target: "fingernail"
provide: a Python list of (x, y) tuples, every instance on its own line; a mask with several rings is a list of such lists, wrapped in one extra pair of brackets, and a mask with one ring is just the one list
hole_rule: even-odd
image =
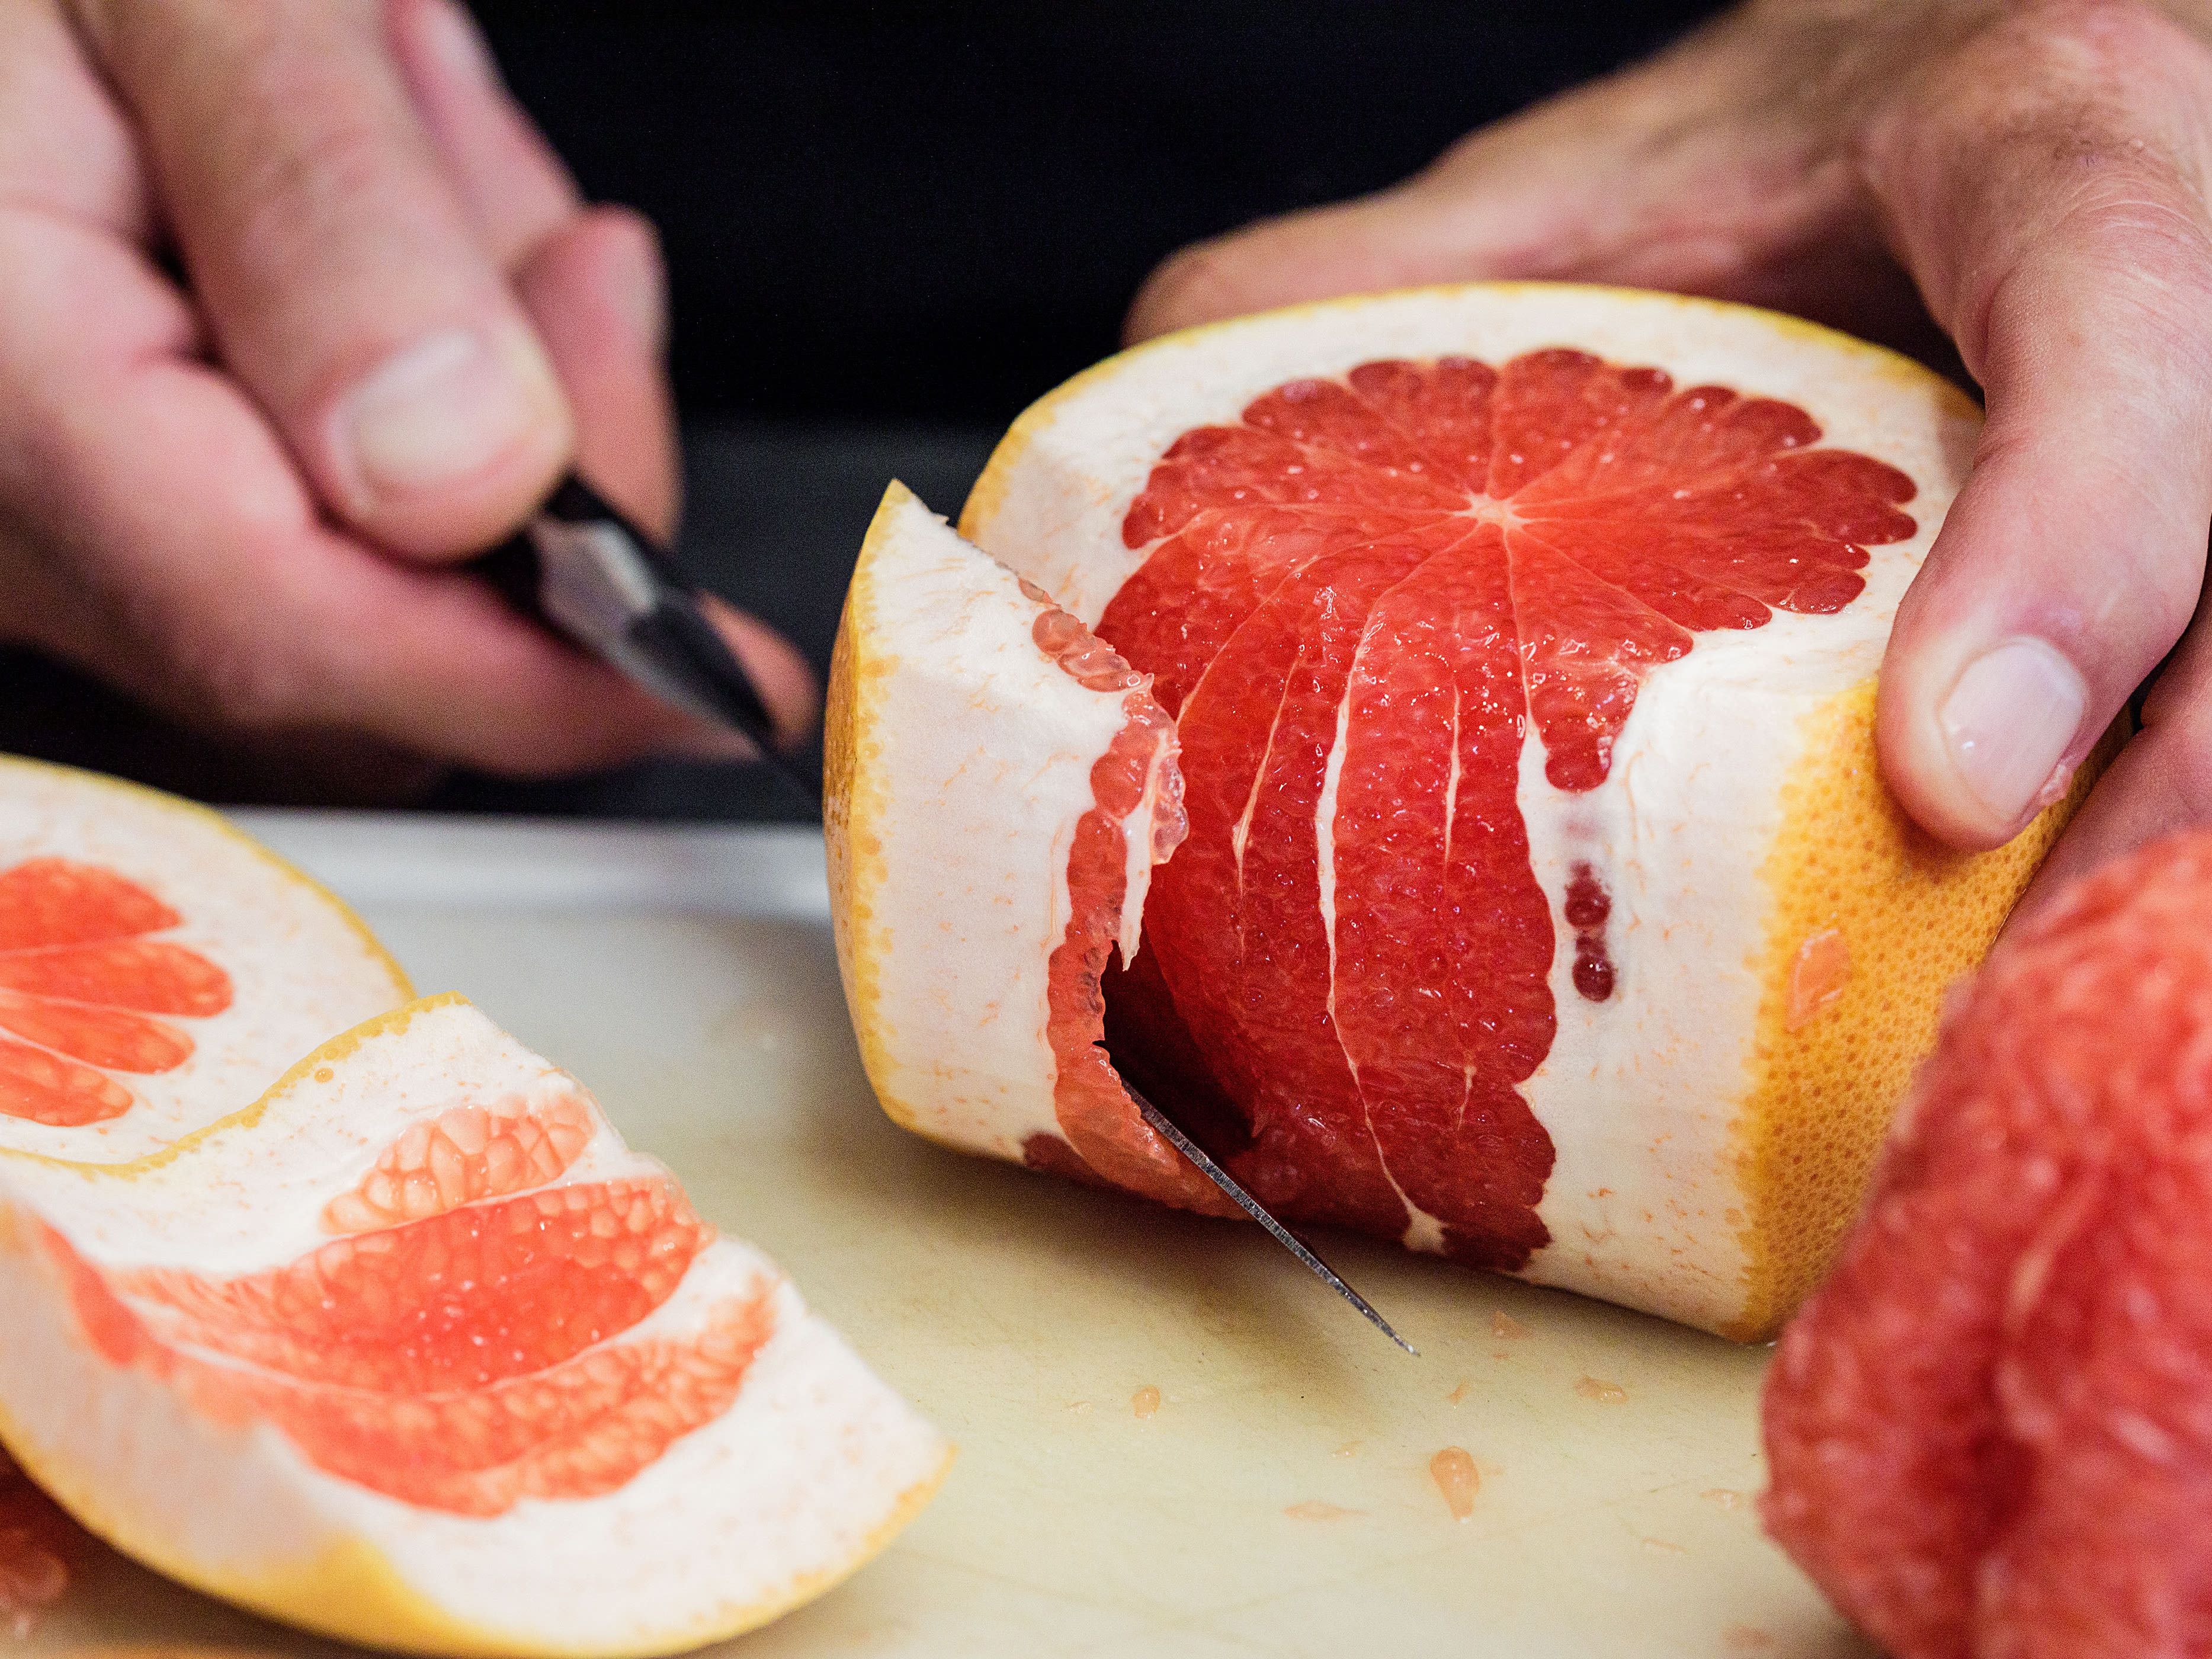
[(1996, 822), (2010, 824), (2039, 804), (2078, 730), (2087, 702), (2087, 686), (2073, 665), (2043, 640), (2023, 637), (2003, 641), (1972, 661), (1960, 676), (1937, 714), (1954, 764), (1968, 791)]
[(361, 382), (341, 408), (338, 433), (361, 481), (376, 500), (415, 495), (473, 475), (526, 440), (541, 423), (559, 418), (559, 396), (550, 367), (533, 341), (494, 343), (477, 330), (451, 329), (430, 334), (389, 358)]

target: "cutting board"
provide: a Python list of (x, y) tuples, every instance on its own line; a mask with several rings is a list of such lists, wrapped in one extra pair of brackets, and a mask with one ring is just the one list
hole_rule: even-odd
[[(1871, 1655), (1758, 1529), (1757, 1389), (1769, 1352), (1352, 1237), (1325, 1237), (1323, 1250), (1421, 1352), (1403, 1355), (1249, 1225), (1199, 1219), (948, 1152), (898, 1131), (878, 1111), (859, 1063), (837, 981), (818, 835), (791, 830), (595, 828), (264, 812), (246, 825), (352, 899), (425, 991), (462, 990), (526, 1042), (585, 1079), (629, 1140), (673, 1164), (705, 1217), (770, 1251), (866, 1358), (959, 1443), (960, 1455), (938, 1500), (876, 1561), (820, 1601), (723, 1650), (737, 1659), (817, 1656), (1083, 1656), (1085, 1659), (1298, 1659), (1389, 1651), (1572, 1659), (1863, 1659)], [(246, 1617), (105, 1554), (19, 1652), (37, 1656), (155, 1643), (276, 1655), (345, 1651)], [(1468, 1452), (1480, 1477), (1470, 1513), (1455, 1520), (1429, 1466), (1448, 1447)]]

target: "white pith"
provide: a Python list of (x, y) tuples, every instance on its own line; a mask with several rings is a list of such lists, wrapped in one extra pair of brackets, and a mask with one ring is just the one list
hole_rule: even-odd
[[(9, 1310), (9, 1341), (0, 1345), (0, 1408), (14, 1450), (112, 1541), (176, 1575), (308, 1623), (319, 1616), (315, 1581), (343, 1544), (366, 1545), (416, 1599), (474, 1638), (520, 1652), (669, 1651), (758, 1620), (860, 1559), (943, 1467), (945, 1444), (902, 1399), (875, 1378), (757, 1251), (725, 1237), (702, 1251), (665, 1304), (602, 1346), (695, 1335), (714, 1311), (773, 1286), (774, 1333), (753, 1360), (734, 1402), (601, 1498), (520, 1502), (505, 1515), (481, 1519), (412, 1506), (322, 1472), (273, 1425), (218, 1424), (149, 1370), (113, 1364), (88, 1347), (44, 1258), (37, 1229), (50, 1225), (89, 1262), (111, 1270), (151, 1265), (227, 1277), (282, 1266), (332, 1239), (319, 1223), (322, 1205), (355, 1185), (407, 1127), (467, 1102), (587, 1094), (464, 1003), (422, 1003), (292, 1079), (252, 1120), (227, 1126), (133, 1179), (0, 1160), (0, 1307)], [(593, 1138), (557, 1183), (665, 1175), (658, 1163), (626, 1149), (592, 1105)]]
[[(979, 544), (1092, 625), (1151, 550), (1123, 545), (1121, 521), (1162, 453), (1186, 430), (1236, 421), (1252, 399), (1291, 379), (1336, 374), (1376, 359), (1467, 355), (1494, 365), (1528, 350), (1571, 344), (1623, 364), (1662, 367), (1680, 388), (1709, 381), (1796, 404), (1822, 428), (1822, 446), (1875, 456), (1914, 477), (1913, 538), (1869, 550), (1865, 592), (1834, 617), (1775, 613), (1762, 629), (1699, 634), (1688, 654), (1648, 674), (1600, 787), (1572, 795), (1550, 787), (1533, 732), (1524, 745), (1518, 790), (1535, 874), (1553, 903), (1557, 1035), (1547, 1059), (1520, 1091), (1553, 1139), (1557, 1159), (1538, 1212), (1553, 1237), (1526, 1274), (1713, 1328), (1732, 1325), (1747, 1305), (1737, 1118), (1747, 1097), (1770, 896), (1759, 874), (1782, 819), (1781, 788), (1802, 750), (1802, 716), (1875, 674), (1894, 611), (1962, 479), (1978, 426), (1969, 411), (1881, 355), (1748, 312), (1613, 291), (1509, 287), (1431, 291), (1299, 310), (1171, 338), (1106, 366), (1025, 417), (964, 524)], [(1563, 922), (1565, 887), (1576, 862), (1591, 862), (1612, 900), (1604, 936), (1617, 981), (1608, 1000), (1589, 1003), (1574, 987), (1575, 932)], [(1325, 913), (1336, 907), (1327, 789), (1316, 823)], [(1409, 1206), (1407, 1243), (1435, 1246), (1437, 1230)], [(1004, 1143), (985, 1123), (961, 1144), (997, 1152)], [(949, 1028), (939, 1059), (951, 1065), (965, 1043)], [(1469, 518), (1499, 517), (1501, 503), (1470, 501)]]
[[(893, 486), (871, 532), (846, 628), (896, 647), (868, 669), (865, 769), (899, 813), (858, 831), (878, 843), (855, 951), (877, 964), (875, 1085), (922, 1133), (1016, 1160), (1031, 1135), (1060, 1135), (1053, 1095), (1058, 1069), (1049, 1043), (1048, 962), (1071, 918), (1066, 871), (1079, 821), (1096, 805), (1090, 772), (1126, 726), (1125, 693), (1087, 690), (1036, 646), (1032, 632), (1040, 606), (1022, 593), (1014, 573), (977, 551), (902, 487)], [(1124, 824), (1130, 869), (1140, 860), (1148, 885), (1160, 763), (1156, 755), (1147, 790)], [(1124, 916), (1140, 915), (1143, 888), (1134, 882)], [(1133, 927), (1117, 921), (1117, 933), (1133, 947)]]
[(162, 797), (67, 770), (0, 759), (0, 872), (31, 859), (54, 857), (105, 867), (136, 883), (181, 914), (181, 926), (147, 936), (197, 951), (230, 975), (234, 995), (228, 1010), (207, 1018), (158, 1016), (192, 1040), (193, 1054), (177, 1069), (154, 1075), (109, 1073), (137, 1097), (132, 1109), (105, 1122), (62, 1128), (0, 1114), (0, 1154), (11, 1150), (90, 1163), (123, 1163), (145, 1155), (257, 1098), (291, 1063), (329, 1036), (406, 1000), (411, 993), (395, 966), (333, 899), (206, 814)]

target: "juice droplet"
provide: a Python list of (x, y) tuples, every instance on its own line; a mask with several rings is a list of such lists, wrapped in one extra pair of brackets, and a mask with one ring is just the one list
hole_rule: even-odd
[(1851, 973), (1848, 945), (1839, 930), (1830, 927), (1808, 934), (1801, 945), (1791, 970), (1785, 1016), (1785, 1029), (1794, 1032), (1817, 1018), (1843, 995)]
[(1446, 1395), (1447, 1402), (1456, 1406), (1462, 1402), (1471, 1389), (1471, 1382), (1463, 1378), (1453, 1390)]
[(1725, 1510), (1733, 1510), (1742, 1506), (1746, 1499), (1745, 1494), (1738, 1490), (1724, 1488), (1712, 1488), (1699, 1494), (1702, 1498)]
[(1601, 927), (1609, 916), (1610, 899), (1589, 864), (1583, 863), (1575, 866), (1565, 897), (1565, 915), (1569, 924), (1579, 932)]
[(1302, 1521), (1322, 1522), (1364, 1516), (1366, 1511), (1348, 1508), (1322, 1501), (1310, 1500), (1287, 1507), (1283, 1512), (1289, 1518)]
[(1578, 1379), (1574, 1386), (1577, 1393), (1583, 1397), (1600, 1403), (1616, 1404), (1627, 1402), (1628, 1395), (1626, 1389), (1620, 1385), (1585, 1375)]
[(1492, 1317), (1491, 1328), (1493, 1338), (1500, 1340), (1516, 1340), (1527, 1338), (1532, 1334), (1528, 1328), (1501, 1310), (1494, 1310)]
[(1565, 896), (1565, 919), (1577, 932), (1577, 953), (1571, 976), (1578, 992), (1585, 1000), (1600, 1002), (1608, 1000), (1616, 984), (1616, 971), (1606, 948), (1605, 927), (1610, 914), (1610, 898), (1589, 863), (1575, 865)]
[(1433, 1455), (1428, 1468), (1455, 1520), (1464, 1522), (1471, 1517), (1480, 1479), (1472, 1455), (1461, 1447), (1448, 1447)]
[(1158, 1411), (1163, 1402), (1162, 1392), (1155, 1386), (1146, 1385), (1139, 1389), (1132, 1397), (1132, 1408), (1135, 1416), (1140, 1419), (1149, 1418)]

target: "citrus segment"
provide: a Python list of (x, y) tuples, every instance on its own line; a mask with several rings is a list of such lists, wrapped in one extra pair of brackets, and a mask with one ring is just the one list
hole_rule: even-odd
[(431, 1122), (418, 1122), (384, 1152), (358, 1188), (332, 1200), (323, 1212), (324, 1228), (336, 1233), (357, 1232), (435, 1215), (474, 1200), (546, 1184), (566, 1170), (586, 1146), (594, 1127), (587, 1108), (572, 1095), (558, 1094), (549, 1100), (500, 1102), (489, 1108), (455, 1107)]
[(80, 1127), (123, 1115), (134, 1104), (130, 1090), (90, 1068), (141, 1074), (172, 1072), (191, 1056), (193, 1040), (176, 1027), (147, 1017), (154, 1012), (210, 1018), (230, 1006), (229, 976), (204, 957), (173, 942), (144, 940), (139, 935), (178, 926), (182, 919), (174, 910), (111, 869), (53, 858), (27, 860), (0, 874), (0, 1029), (25, 1042), (0, 1042), (0, 1114), (54, 1127)]
[(125, 939), (179, 926), (183, 917), (138, 884), (111, 870), (52, 856), (27, 859), (0, 873), (0, 951), (17, 951)]
[(131, 1109), (135, 1102), (130, 1091), (102, 1072), (43, 1048), (0, 1039), (0, 1115), (52, 1127), (75, 1128), (118, 1117)]
[(1998, 947), (1948, 1019), (1877, 1170), (1868, 1204), (1834, 1270), (1786, 1331), (1765, 1390), (1765, 1431), (1773, 1484), (1761, 1507), (1768, 1528), (1856, 1624), (1900, 1659), (2196, 1653), (2212, 1643), (2212, 1583), (2204, 1572), (2201, 1518), (2212, 1490), (2212, 1304), (2202, 1264), (2212, 1243), (2212, 837), (2199, 832), (2154, 845), (2078, 884)]
[(106, 1277), (110, 1286), (166, 1346), (188, 1345), (335, 1387), (407, 1395), (449, 1393), (541, 1370), (631, 1328), (670, 1297), (711, 1233), (665, 1180), (570, 1183), (326, 1243), (298, 1262), (243, 1278), (219, 1280), (167, 1268), (141, 1269)]
[[(43, 1241), (67, 1281), (76, 1316), (98, 1352), (112, 1364), (139, 1366), (170, 1382), (217, 1423), (274, 1425), (320, 1470), (406, 1503), (460, 1515), (500, 1516), (522, 1498), (586, 1498), (615, 1490), (686, 1434), (728, 1408), (772, 1325), (765, 1286), (721, 1304), (694, 1340), (627, 1343), (579, 1358), (602, 1333), (544, 1345), (543, 1333), (519, 1332), (498, 1317), (455, 1320), (460, 1340), (498, 1350), (492, 1364), (473, 1368), (422, 1362), (418, 1345), (384, 1330), (355, 1334), (352, 1348), (382, 1351), (383, 1364), (301, 1364), (313, 1350), (249, 1326), (255, 1307), (228, 1328), (207, 1316), (229, 1310), (201, 1304), (199, 1318), (157, 1328), (143, 1305), (159, 1293), (139, 1275), (118, 1282), (92, 1268), (50, 1229)], [(469, 1270), (465, 1264), (441, 1262), (428, 1274), (418, 1261), (406, 1278), (391, 1274), (401, 1293)], [(504, 1299), (509, 1307), (526, 1294), (560, 1294), (558, 1285), (508, 1281)], [(633, 1304), (611, 1310), (606, 1335), (625, 1330), (643, 1315)], [(184, 1343), (249, 1362), (252, 1370), (209, 1363), (184, 1350)]]
[(229, 976), (204, 957), (167, 941), (133, 940), (0, 952), (0, 988), (40, 997), (133, 1010), (147, 1013), (209, 1018), (225, 1011), (233, 999)]
[(266, 1097), (167, 1153), (118, 1171), (0, 1160), (0, 1302), (11, 1310), (10, 1342), (0, 1347), (0, 1429), (25, 1466), (115, 1545), (186, 1581), (332, 1635), (450, 1652), (655, 1653), (694, 1646), (762, 1622), (852, 1570), (909, 1515), (943, 1471), (944, 1444), (812, 1316), (769, 1262), (702, 1222), (665, 1170), (623, 1146), (583, 1090), (451, 997), (408, 1006), (332, 1041), (296, 1064)]
[(173, 1025), (122, 1010), (78, 1006), (0, 992), (0, 1028), (64, 1054), (108, 1070), (136, 1073), (153, 1073), (173, 1070), (191, 1055), (192, 1041)]

